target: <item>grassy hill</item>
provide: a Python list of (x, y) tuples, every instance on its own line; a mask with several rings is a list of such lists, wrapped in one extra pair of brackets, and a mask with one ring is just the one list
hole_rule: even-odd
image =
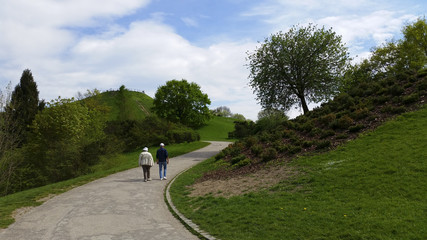
[[(292, 162), (280, 165), (273, 165), (262, 175), (248, 175), (234, 182), (235, 187), (242, 189), (240, 193), (221, 197), (226, 190), (234, 187), (230, 184), (219, 190), (218, 185), (225, 184), (221, 181), (209, 182), (210, 190), (204, 195), (194, 195), (191, 190), (197, 189), (196, 184), (189, 188), (203, 173), (219, 166), (221, 161), (211, 159), (197, 166), (177, 179), (171, 189), (172, 198), (178, 209), (209, 233), (221, 239), (424, 239), (427, 234), (425, 211), (427, 207), (427, 177), (427, 104), (421, 110), (405, 114), (350, 142), (328, 153), (301, 157)], [(261, 189), (244, 192), (247, 184), (257, 185), (276, 171), (281, 172), (276, 177), (282, 180), (277, 184)]]
[(119, 120), (142, 120), (146, 116), (151, 114), (151, 109), (153, 105), (153, 99), (144, 93), (141, 92), (131, 91), (125, 89), (120, 91), (110, 91), (104, 92), (100, 94), (85, 100), (86, 101), (91, 100), (95, 100), (100, 104), (108, 108), (108, 121)]
[(201, 139), (201, 141), (234, 141), (233, 139), (229, 139), (228, 137), (228, 133), (234, 131), (234, 121), (236, 121), (236, 119), (224, 117), (214, 116), (206, 125), (197, 130), (197, 131), (200, 135)]

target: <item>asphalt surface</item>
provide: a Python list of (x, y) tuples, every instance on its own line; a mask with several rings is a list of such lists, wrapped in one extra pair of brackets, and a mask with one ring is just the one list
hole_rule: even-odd
[[(179, 173), (197, 163), (214, 155), (227, 146), (229, 142), (212, 142), (208, 147), (171, 159), (167, 171), (168, 180), (160, 180), (158, 168), (156, 164), (151, 168), (152, 181), (143, 182), (142, 168), (135, 168), (106, 177), (76, 188), (54, 197), (43, 204), (33, 209), (20, 218), (16, 222), (0, 232), (0, 240), (28, 240), (32, 239), (49, 240), (64, 240), (68, 239), (89, 240), (109, 240), (122, 239), (131, 240), (135, 239), (190, 240), (198, 238), (187, 230), (170, 212), (164, 200), (164, 189), (168, 182)], [(139, 160), (135, 159), (136, 166)]]

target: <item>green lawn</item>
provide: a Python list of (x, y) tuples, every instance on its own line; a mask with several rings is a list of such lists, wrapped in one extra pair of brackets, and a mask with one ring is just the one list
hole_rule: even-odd
[(290, 165), (299, 171), (298, 176), (283, 182), (267, 190), (247, 194), (226, 199), (219, 197), (189, 197), (187, 187), (204, 171), (213, 167), (213, 159), (203, 162), (179, 177), (171, 187), (171, 196), (174, 203), (182, 213), (211, 234), (223, 240), (232, 239), (426, 239), (427, 231), (427, 105), (421, 111), (405, 114), (383, 125), (373, 132), (368, 133), (338, 149), (321, 155), (295, 159)]
[(228, 132), (230, 132), (234, 131), (234, 121), (236, 121), (236, 119), (223, 117), (214, 116), (206, 125), (196, 131), (200, 134), (202, 142), (203, 141), (233, 141), (236, 139), (229, 139), (228, 136)]
[[(57, 194), (62, 193), (71, 189), (89, 182), (109, 175), (118, 172), (133, 168), (138, 166), (138, 158), (140, 151), (137, 151), (129, 153), (116, 155), (102, 158), (101, 162), (97, 165), (93, 167), (93, 173), (73, 179), (33, 189), (28, 190), (13, 194), (4, 197), (0, 197), (0, 228), (5, 228), (14, 222), (14, 220), (11, 216), (12, 212), (16, 209), (27, 206), (36, 206), (42, 204), (36, 200), (47, 196), (50, 194)], [(169, 153), (170, 157), (174, 157), (180, 155), (196, 150), (209, 145), (209, 143), (203, 142), (193, 142), (191, 143), (185, 143), (166, 146)], [(150, 148), (149, 150), (153, 155), (158, 148)]]

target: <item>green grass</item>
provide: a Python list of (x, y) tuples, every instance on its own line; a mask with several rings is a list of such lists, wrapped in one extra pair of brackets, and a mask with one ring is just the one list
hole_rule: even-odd
[(202, 142), (203, 141), (233, 141), (236, 139), (229, 139), (228, 136), (228, 132), (230, 132), (234, 131), (234, 121), (236, 121), (236, 119), (223, 117), (214, 116), (207, 124), (196, 131), (200, 134)]
[(104, 92), (90, 99), (97, 101), (102, 105), (107, 106), (109, 110), (107, 119), (110, 121), (117, 120), (140, 120), (144, 119), (147, 115), (151, 113), (151, 109), (153, 105), (153, 99), (147, 95), (143, 93), (134, 91), (125, 90), (123, 93), (124, 96), (121, 96), (120, 92), (116, 91)]
[[(62, 193), (71, 189), (89, 182), (109, 175), (118, 172), (133, 168), (138, 166), (138, 161), (137, 161), (140, 151), (136, 151), (130, 153), (120, 154), (102, 158), (101, 163), (93, 167), (93, 173), (69, 180), (33, 189), (28, 190), (13, 194), (4, 197), (0, 197), (0, 228), (5, 228), (14, 222), (14, 220), (11, 215), (14, 210), (26, 206), (36, 206), (43, 203), (36, 201), (51, 194), (57, 194)], [(170, 157), (173, 157), (197, 150), (210, 144), (206, 142), (193, 142), (191, 143), (185, 143), (167, 146), (166, 147), (169, 153)], [(158, 149), (153, 147), (148, 150), (155, 156), (155, 151)]]
[(427, 233), (427, 114), (427, 105), (421, 111), (405, 114), (383, 125), (373, 132), (368, 133), (336, 150), (320, 155), (295, 159), (291, 164), (300, 174), (267, 190), (233, 197), (228, 199), (209, 196), (203, 197), (188, 197), (189, 191), (186, 186), (192, 184), (196, 178), (209, 169), (213, 168), (213, 159), (203, 162), (179, 177), (171, 187), (171, 196), (174, 203), (182, 213), (211, 234), (223, 240), (232, 239), (426, 239)]

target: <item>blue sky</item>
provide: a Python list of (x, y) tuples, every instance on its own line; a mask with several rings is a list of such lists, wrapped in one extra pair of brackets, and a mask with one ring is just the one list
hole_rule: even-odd
[[(427, 2), (423, 0), (398, 1), (338, 0), (319, 1), (313, 0), (175, 0), (48, 0), (27, 1), (23, 0), (0, 0), (0, 86), (3, 91), (9, 82), (16, 86), (24, 69), (31, 69), (42, 98), (49, 101), (59, 96), (69, 98), (87, 90), (96, 88), (100, 90), (117, 89), (124, 84), (128, 89), (144, 91), (153, 97), (158, 87), (173, 79), (186, 79), (191, 82), (196, 82), (212, 101), (211, 109), (221, 106), (228, 106), (233, 113), (239, 113), (255, 121), (261, 108), (249, 86), (246, 52), (251, 52), (269, 35), (278, 31), (286, 31), (294, 25), (312, 23), (332, 29), (342, 36), (351, 55), (357, 61), (367, 57), (371, 48), (383, 43), (387, 40), (400, 38), (400, 31), (404, 25), (424, 16), (427, 11)], [(301, 113), (297, 108), (287, 113), (292, 117)]]

